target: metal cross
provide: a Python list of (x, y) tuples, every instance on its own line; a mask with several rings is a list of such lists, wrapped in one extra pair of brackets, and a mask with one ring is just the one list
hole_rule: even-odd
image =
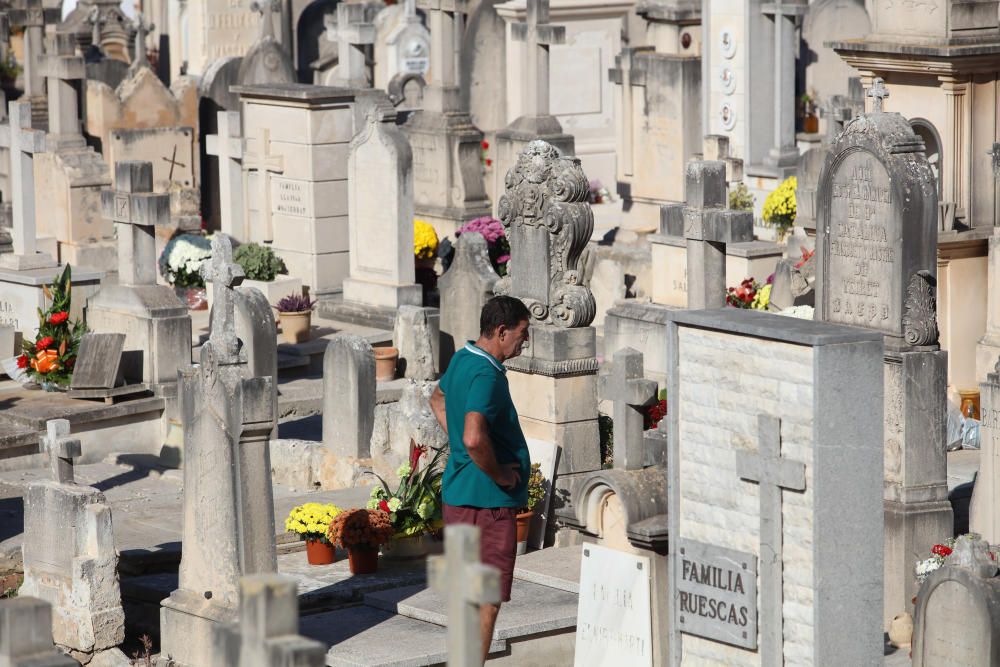
[(222, 232), (214, 234), (212, 242), (212, 258), (201, 265), (201, 274), (204, 279), (213, 283), (213, 294), (215, 301), (210, 317), (210, 342), (214, 348), (217, 362), (221, 364), (232, 364), (241, 362), (240, 343), (236, 335), (234, 288), (243, 282), (244, 272), (241, 266), (233, 261), (233, 249), (230, 237)]
[(220, 187), (221, 231), (237, 238), (246, 238), (244, 226), (244, 187), (242, 170), (245, 142), (241, 134), (239, 111), (218, 111), (218, 134), (206, 136), (206, 152), (218, 158), (219, 181)]
[(39, 452), (49, 454), (50, 466), (53, 480), (62, 484), (74, 484), (74, 469), (73, 458), (80, 456), (82, 451), (80, 439), (70, 437), (70, 422), (64, 418), (46, 421), (46, 435), (40, 439)]
[(611, 373), (599, 377), (599, 394), (601, 399), (613, 401), (613, 415), (615, 451), (614, 467), (618, 469), (631, 470), (641, 470), (644, 463), (643, 444), (644, 409), (656, 399), (657, 383), (643, 378), (643, 354), (631, 348), (624, 348), (614, 353)]
[(880, 113), (884, 111), (883, 107), (884, 99), (890, 96), (889, 90), (884, 86), (884, 80), (880, 77), (876, 77), (871, 88), (867, 91), (866, 96), (872, 98), (872, 113)]
[(149, 67), (146, 49), (146, 36), (148, 32), (155, 29), (155, 23), (145, 21), (142, 12), (136, 12), (135, 27), (136, 31), (135, 42), (136, 53), (133, 67), (144, 66)]
[(525, 23), (518, 22), (511, 24), (511, 34), (514, 41), (524, 42), (526, 50), (524, 80), (526, 88), (523, 115), (531, 117), (549, 115), (549, 46), (564, 44), (566, 36), (565, 27), (549, 23), (549, 0), (527, 0), (527, 19)]
[(101, 194), (103, 215), (114, 222), (118, 241), (118, 260), (119, 282), (124, 285), (152, 285), (156, 283), (156, 266), (155, 227), (170, 224), (169, 194), (153, 194), (153, 180), (152, 163), (148, 161), (120, 161), (115, 164), (115, 188), (103, 190)]
[(168, 174), (168, 182), (173, 183), (173, 175), (175, 166), (186, 167), (186, 165), (176, 160), (177, 151), (178, 149), (176, 143), (173, 148), (173, 152), (171, 158), (164, 157), (160, 158), (164, 161), (168, 162), (170, 166)]
[(35, 154), (45, 152), (45, 135), (43, 131), (31, 129), (32, 115), (31, 103), (23, 100), (9, 102), (8, 123), (0, 126), (0, 146), (8, 148), (10, 155), (10, 180), (13, 221), (12, 237), (13, 241), (13, 254), (0, 256), (0, 265), (16, 269), (55, 266), (55, 261), (48, 255), (37, 252), (36, 238), (35, 189), (33, 164)]
[(782, 519), (782, 490), (805, 491), (805, 464), (780, 457), (780, 419), (760, 413), (758, 417), (758, 453), (736, 452), (736, 466), (741, 479), (759, 484), (760, 542), (760, 627), (764, 628), (761, 644), (761, 665), (782, 665), (782, 602), (783, 598), (782, 549), (783, 536)]
[(273, 226), (271, 206), (271, 173), (284, 173), (284, 156), (270, 153), (270, 133), (268, 128), (262, 128), (258, 142), (258, 151), (254, 153), (248, 152), (244, 154), (243, 163), (245, 169), (256, 170), (264, 176), (264, 208), (263, 215), (265, 222), (265, 241), (273, 241)]
[(450, 525), (445, 527), (445, 552), (443, 556), (434, 556), (428, 560), (428, 577), (432, 588), (446, 599), (447, 625), (448, 667), (480, 667), (482, 663), (480, 635), (479, 606), (485, 603), (496, 603), (500, 601), (500, 588), (499, 571), (494, 567), (480, 563), (480, 528), (469, 525)]

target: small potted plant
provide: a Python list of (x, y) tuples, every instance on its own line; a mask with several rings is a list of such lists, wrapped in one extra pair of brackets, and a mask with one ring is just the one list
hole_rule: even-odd
[(158, 264), (161, 275), (174, 289), (179, 299), (191, 310), (203, 310), (207, 308), (207, 298), (204, 280), (200, 272), (202, 263), (211, 258), (211, 243), (206, 237), (193, 234), (182, 234), (173, 238), (168, 242), (160, 256)]
[(335, 560), (335, 549), (328, 536), (329, 527), (334, 518), (343, 511), (334, 504), (312, 502), (294, 507), (290, 512), (285, 522), (285, 530), (298, 536), (306, 543), (307, 562), (312, 565), (332, 564)]
[(283, 337), (286, 342), (295, 344), (309, 340), (311, 323), (311, 313), (316, 302), (299, 293), (292, 293), (280, 299), (275, 307), (279, 314)]
[(813, 134), (818, 133), (819, 129), (818, 117), (816, 113), (816, 105), (814, 97), (808, 93), (804, 93), (800, 98), (802, 113), (802, 126), (803, 132)]
[(773, 191), (767, 195), (762, 208), (762, 217), (766, 226), (775, 228), (776, 238), (779, 243), (783, 241), (788, 232), (793, 227), (797, 212), (797, 201), (796, 197), (797, 181), (796, 176), (789, 176)]
[(39, 310), (39, 328), (34, 340), (25, 339), (22, 343), (22, 353), (17, 359), (17, 365), (32, 381), (37, 382), (45, 391), (66, 390), (70, 384), (80, 342), (87, 329), (86, 325), (78, 320), (71, 323), (69, 314), (71, 309), (71, 268), (69, 264), (50, 286), (43, 286), (43, 294), (51, 303), (45, 312)]
[[(282, 259), (267, 245), (251, 242), (239, 245), (234, 249), (233, 261), (243, 269), (245, 277), (240, 286), (256, 288), (263, 293), (269, 304), (275, 306), (280, 298), (285, 295), (302, 291), (302, 278), (290, 276)], [(213, 285), (207, 284), (209, 308), (213, 302)]]
[(396, 376), (397, 365), (399, 353), (397, 348), (384, 346), (374, 347), (374, 351), (376, 367), (376, 382), (388, 382), (394, 380)]
[(540, 470), (540, 463), (532, 463), (531, 472), (528, 479), (528, 505), (520, 509), (516, 517), (517, 529), (518, 555), (526, 552), (528, 535), (534, 514), (534, 509), (545, 496), (545, 481)]
[(488, 253), (492, 265), (497, 274), (502, 277), (507, 274), (507, 269), (510, 258), (510, 246), (502, 222), (498, 219), (491, 216), (484, 216), (468, 221), (456, 230), (456, 238), (465, 233), (476, 232), (481, 234), (487, 243)]
[(415, 281), (423, 287), (423, 299), (425, 303), (429, 302), (437, 287), (437, 281), (438, 277), (435, 268), (436, 261), (438, 254), (439, 240), (433, 225), (417, 218), (414, 222), (414, 246), (415, 268)]
[(382, 510), (352, 509), (337, 515), (330, 524), (329, 539), (333, 544), (348, 550), (350, 570), (352, 574), (370, 574), (377, 571), (379, 547), (391, 539), (394, 532), (392, 522), (388, 513)]

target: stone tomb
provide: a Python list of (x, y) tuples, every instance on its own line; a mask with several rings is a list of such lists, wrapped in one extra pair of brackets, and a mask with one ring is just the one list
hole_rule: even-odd
[[(705, 663), (736, 665), (873, 665), (882, 663), (882, 482), (882, 340), (875, 332), (736, 309), (674, 311), (669, 314), (668, 444), (670, 553), (668, 566), (674, 605), (668, 620), (670, 665)], [(755, 561), (759, 578), (753, 588)]]
[[(260, 22), (266, 17), (274, 22), (273, 31), (277, 36), (278, 41), (282, 41), (284, 16), (281, 11), (261, 13), (251, 10), (247, 4), (230, 0), (207, 0), (189, 5), (178, 14), (178, 25), (170, 25), (169, 34), (178, 38), (171, 40), (171, 78), (180, 75), (180, 68), (185, 65), (188, 74), (203, 74), (215, 60), (228, 56), (243, 56), (255, 42), (260, 32)], [(260, 0), (269, 4), (273, 0)]]
[(51, 605), (43, 600), (21, 594), (13, 598), (0, 600), (0, 660), (10, 667), (77, 667), (80, 663), (53, 646), (51, 629), (52, 625), (52, 612)]
[(885, 588), (885, 623), (908, 608), (916, 590), (913, 572), (918, 554), (929, 553), (931, 546), (953, 532), (951, 508), (947, 498), (947, 464), (945, 454), (947, 353), (940, 350), (936, 317), (937, 221), (937, 187), (924, 152), (924, 143), (901, 114), (882, 112), (885, 89), (877, 79), (871, 91), (874, 112), (858, 116), (845, 127), (827, 158), (817, 195), (816, 319), (866, 328), (881, 333), (885, 339), (884, 379), (885, 393), (884, 422)]

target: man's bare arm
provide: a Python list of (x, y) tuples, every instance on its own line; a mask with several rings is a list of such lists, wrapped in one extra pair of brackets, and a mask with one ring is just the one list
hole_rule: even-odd
[(472, 461), (502, 488), (509, 488), (515, 486), (520, 480), (519, 463), (500, 465), (496, 460), (494, 448), (488, 433), (488, 422), (483, 414), (476, 412), (468, 412), (465, 417), (463, 437), (463, 442)]
[(446, 413), (446, 403), (445, 396), (439, 386), (435, 388), (429, 401), (431, 409), (444, 432), (448, 436), (448, 431)]

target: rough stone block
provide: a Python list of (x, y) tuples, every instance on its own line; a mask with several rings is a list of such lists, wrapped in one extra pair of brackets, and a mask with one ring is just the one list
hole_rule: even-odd
[(406, 378), (421, 381), (435, 380), (438, 375), (438, 362), (440, 354), (440, 314), (438, 309), (407, 305), (402, 305), (398, 309), (393, 331), (393, 344), (399, 350), (398, 371)]
[(324, 355), (324, 387), (323, 440), (326, 448), (337, 455), (364, 458), (370, 456), (369, 448), (374, 426), (374, 414), (376, 387), (374, 350), (363, 337), (342, 333), (334, 336), (328, 345)]

